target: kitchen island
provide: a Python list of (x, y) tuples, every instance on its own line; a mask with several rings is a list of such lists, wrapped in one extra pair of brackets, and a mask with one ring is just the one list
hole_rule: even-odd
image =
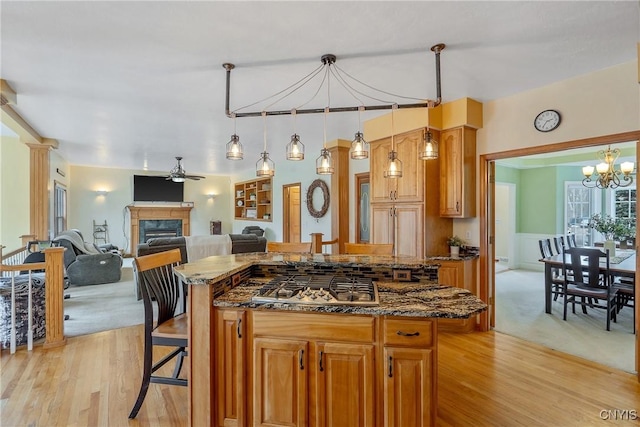
[[(270, 253), (211, 257), (178, 267), (177, 273), (189, 284), (189, 424), (193, 426), (298, 425), (421, 425), (435, 425), (437, 392), (437, 318), (462, 319), (483, 312), (487, 306), (467, 290), (437, 284), (437, 265), (418, 259), (386, 256), (274, 254)], [(279, 302), (257, 302), (252, 299), (267, 282), (278, 275), (317, 276), (334, 275), (372, 279), (377, 285), (379, 303), (375, 305), (292, 304)]]

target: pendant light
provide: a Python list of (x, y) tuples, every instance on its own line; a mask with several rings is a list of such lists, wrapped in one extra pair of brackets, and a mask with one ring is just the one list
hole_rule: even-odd
[(269, 154), (267, 151), (266, 121), (266, 112), (262, 112), (263, 120), (263, 130), (264, 146), (264, 150), (261, 154), (261, 158), (256, 162), (256, 176), (262, 177), (265, 176), (269, 177), (274, 176), (275, 172), (275, 166), (274, 162), (270, 159)]
[(286, 149), (286, 160), (298, 161), (304, 159), (304, 145), (300, 141), (299, 136), (296, 132), (296, 111), (294, 108), (291, 113), (293, 117), (294, 125), (294, 132), (291, 137), (291, 141), (287, 144)]
[(234, 132), (232, 136), (230, 141), (226, 145), (226, 159), (231, 160), (243, 160), (243, 148), (240, 142), (239, 137), (236, 132), (236, 120), (235, 113), (232, 113), (234, 122)]
[(357, 160), (366, 159), (369, 157), (369, 150), (368, 152), (369, 145), (364, 139), (361, 130), (361, 113), (364, 109), (364, 106), (358, 106), (358, 119), (359, 123), (358, 132), (356, 132), (355, 137), (351, 144), (350, 153), (350, 157)]
[(438, 142), (433, 136), (428, 127), (423, 136), (422, 149), (420, 153), (420, 159), (425, 160), (432, 160), (438, 158)]
[(331, 155), (329, 151), (326, 147), (326, 119), (329, 108), (330, 107), (326, 107), (324, 114), (324, 142), (323, 147), (320, 155), (316, 160), (316, 173), (320, 175), (326, 175), (334, 173), (334, 169)]
[(395, 150), (394, 137), (394, 112), (397, 108), (397, 104), (394, 104), (391, 114), (391, 125), (392, 129), (391, 142), (391, 151), (389, 152), (387, 166), (384, 172), (383, 176), (386, 178), (398, 178), (402, 177), (402, 161), (398, 159), (397, 154)]

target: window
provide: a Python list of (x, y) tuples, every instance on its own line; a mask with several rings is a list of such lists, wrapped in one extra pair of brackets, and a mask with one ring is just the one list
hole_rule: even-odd
[(588, 226), (590, 218), (595, 212), (596, 200), (598, 193), (592, 188), (584, 187), (581, 182), (565, 182), (565, 217), (566, 233), (576, 235), (576, 244), (579, 246), (588, 246), (592, 244), (593, 240), (593, 230)]
[(61, 184), (57, 182), (54, 182), (54, 222), (53, 226), (54, 230), (54, 237), (58, 235), (63, 231), (66, 230), (67, 222), (66, 216), (67, 208), (66, 188)]
[(636, 187), (631, 188), (619, 188), (613, 191), (613, 198), (612, 216), (619, 218), (635, 219), (636, 213)]

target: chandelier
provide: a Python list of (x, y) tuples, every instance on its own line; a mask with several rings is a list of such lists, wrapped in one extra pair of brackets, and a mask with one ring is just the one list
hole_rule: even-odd
[[(357, 79), (336, 65), (336, 55), (326, 54), (321, 57), (321, 65), (288, 87), (268, 97), (231, 111), (230, 104), (231, 70), (236, 66), (230, 62), (222, 65), (226, 71), (226, 83), (225, 112), (228, 117), (234, 119), (234, 132), (227, 146), (227, 159), (238, 160), (243, 159), (242, 146), (235, 128), (235, 119), (245, 117), (293, 115), (294, 125), (294, 133), (286, 149), (286, 160), (304, 160), (304, 146), (300, 141), (300, 136), (295, 131), (295, 118), (297, 114), (324, 114), (325, 128), (325, 137), (316, 169), (318, 174), (330, 174), (334, 172), (329, 151), (326, 147), (326, 118), (328, 113), (341, 112), (358, 112), (358, 129), (351, 144), (350, 155), (351, 159), (365, 159), (369, 158), (368, 145), (361, 131), (360, 115), (362, 111), (414, 108), (434, 108), (441, 104), (440, 53), (446, 46), (441, 43), (432, 46), (430, 50), (435, 53), (436, 77), (436, 100), (415, 98), (393, 94), (373, 87)], [(295, 107), (287, 109), (269, 109), (313, 81), (317, 78), (322, 80), (311, 98)], [(359, 105), (335, 107), (330, 107), (330, 88), (331, 80), (335, 81), (355, 99)], [(424, 135), (423, 148), (420, 154), (421, 159), (436, 159), (438, 155), (437, 142), (428, 130)], [(327, 106), (323, 108), (303, 108), (312, 101), (326, 84), (327, 90)], [(384, 99), (385, 95), (395, 99), (399, 98), (415, 101), (411, 103), (399, 104), (392, 100)], [(267, 104), (261, 110), (251, 111), (246, 110), (259, 104)], [(374, 105), (365, 105), (364, 97), (381, 103)], [(262, 167), (268, 157), (265, 144)], [(394, 153), (389, 153), (391, 161), (399, 161)], [(374, 96), (365, 91), (372, 90), (378, 93)]]
[[(597, 152), (599, 159), (603, 161), (595, 166), (584, 166), (581, 171), (585, 177), (582, 182), (584, 186), (591, 188), (612, 189), (629, 186), (633, 181), (631, 174), (634, 169), (634, 162), (621, 162), (619, 171), (615, 169), (615, 162), (618, 158), (621, 151), (617, 148), (611, 150), (609, 146), (606, 150), (601, 150)], [(593, 181), (592, 178), (594, 172), (598, 172)]]

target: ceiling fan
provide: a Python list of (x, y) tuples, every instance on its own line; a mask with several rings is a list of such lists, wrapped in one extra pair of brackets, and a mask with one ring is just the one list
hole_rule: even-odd
[(204, 176), (192, 175), (187, 175), (184, 169), (181, 164), (182, 157), (175, 157), (177, 161), (177, 165), (171, 170), (166, 178), (167, 180), (171, 180), (174, 182), (184, 182), (185, 179), (198, 180), (205, 178)]

